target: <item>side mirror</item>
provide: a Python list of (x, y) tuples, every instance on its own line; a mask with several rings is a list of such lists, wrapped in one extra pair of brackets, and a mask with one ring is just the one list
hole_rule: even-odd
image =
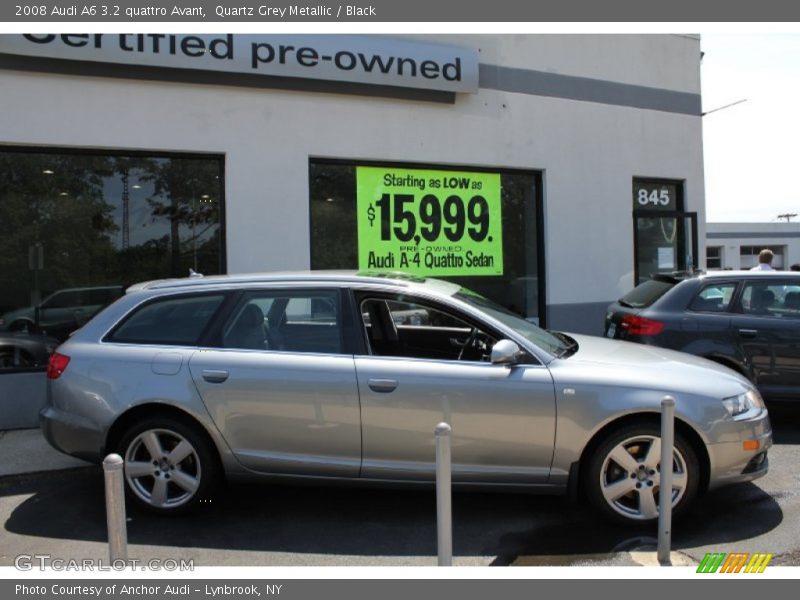
[(518, 363), (525, 354), (514, 341), (507, 339), (503, 339), (495, 343), (491, 352), (491, 363), (497, 365), (512, 365)]

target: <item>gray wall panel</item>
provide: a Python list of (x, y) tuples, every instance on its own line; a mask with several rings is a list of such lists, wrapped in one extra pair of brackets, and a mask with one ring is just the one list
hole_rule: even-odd
[(44, 405), (46, 400), (46, 377), (44, 372), (36, 372), (34, 373), (13, 373), (0, 375), (0, 430), (38, 427), (38, 413)]
[(547, 310), (548, 328), (561, 331), (592, 335), (602, 335), (607, 307), (613, 300), (602, 302), (567, 304), (550, 305)]

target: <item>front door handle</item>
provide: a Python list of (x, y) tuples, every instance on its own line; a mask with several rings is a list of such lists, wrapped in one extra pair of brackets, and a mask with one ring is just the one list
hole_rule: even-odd
[(758, 331), (757, 330), (749, 329), (739, 329), (738, 332), (741, 337), (746, 338), (753, 338), (757, 337), (758, 333)]
[(370, 389), (378, 393), (389, 393), (395, 390), (398, 385), (398, 381), (393, 379), (368, 379), (368, 385)]
[(221, 383), (227, 380), (229, 376), (229, 372), (224, 370), (203, 369), (202, 376), (204, 380), (210, 383)]

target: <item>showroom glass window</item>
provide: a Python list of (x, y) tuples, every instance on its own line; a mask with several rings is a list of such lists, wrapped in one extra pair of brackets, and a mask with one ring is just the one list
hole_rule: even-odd
[(208, 275), (224, 272), (223, 239), (223, 161), (221, 157), (160, 155), (156, 153), (100, 153), (0, 148), (0, 372), (42, 367), (53, 347), (123, 293), (125, 287), (137, 281), (189, 275), (189, 268)]
[[(375, 167), (404, 170), (411, 177), (420, 172), (473, 172), (499, 175), (499, 197), (502, 233), (502, 274), (443, 276), (434, 274), (430, 276), (458, 283), (479, 293), (538, 324), (544, 325), (544, 310), (541, 173), (526, 171), (396, 163), (358, 163), (318, 159), (311, 159), (310, 169), (311, 269), (359, 269), (357, 206), (357, 167)], [(480, 219), (480, 207), (468, 206), (468, 199), (472, 194), (463, 194), (468, 231), (470, 224), (470, 210), (476, 224)], [(437, 207), (444, 214), (448, 191), (425, 189), (424, 194), (433, 193), (438, 197)], [(417, 231), (422, 232), (424, 210), (415, 208)], [(441, 217), (441, 232), (449, 227), (447, 215)], [(407, 229), (407, 224), (394, 221), (393, 226)], [(432, 205), (427, 205), (427, 217), (434, 213)], [(396, 263), (390, 270), (405, 270)], [(442, 233), (439, 239), (447, 243)], [(450, 207), (455, 215), (457, 207)]]

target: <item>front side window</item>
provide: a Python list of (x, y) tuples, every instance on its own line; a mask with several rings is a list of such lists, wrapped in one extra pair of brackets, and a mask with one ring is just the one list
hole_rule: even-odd
[(761, 282), (751, 282), (746, 284), (742, 294), (741, 303), (741, 309), (744, 314), (756, 316), (778, 318), (788, 318), (793, 319), (800, 318), (800, 286), (789, 282), (770, 282), (769, 284)]
[(553, 355), (562, 356), (567, 352), (575, 348), (570, 338), (561, 334), (557, 334), (539, 327), (525, 319), (521, 318), (513, 312), (470, 290), (463, 288), (455, 294), (455, 298), (467, 302), (497, 320), (541, 349)]
[(469, 323), (452, 311), (410, 298), (399, 297), (365, 297), (359, 302), (365, 335), (372, 355), (414, 358), (489, 362), (492, 348), (497, 339), (490, 333)]
[(107, 337), (108, 341), (122, 343), (180, 345), (198, 345), (202, 334), (221, 305), (224, 298), (223, 294), (215, 294), (161, 299), (148, 303), (136, 310)]
[(231, 349), (280, 351), (291, 352), (337, 354), (342, 353), (342, 318), (338, 292), (331, 290), (307, 291), (267, 291), (249, 292), (243, 297), (223, 328), (222, 346)]

